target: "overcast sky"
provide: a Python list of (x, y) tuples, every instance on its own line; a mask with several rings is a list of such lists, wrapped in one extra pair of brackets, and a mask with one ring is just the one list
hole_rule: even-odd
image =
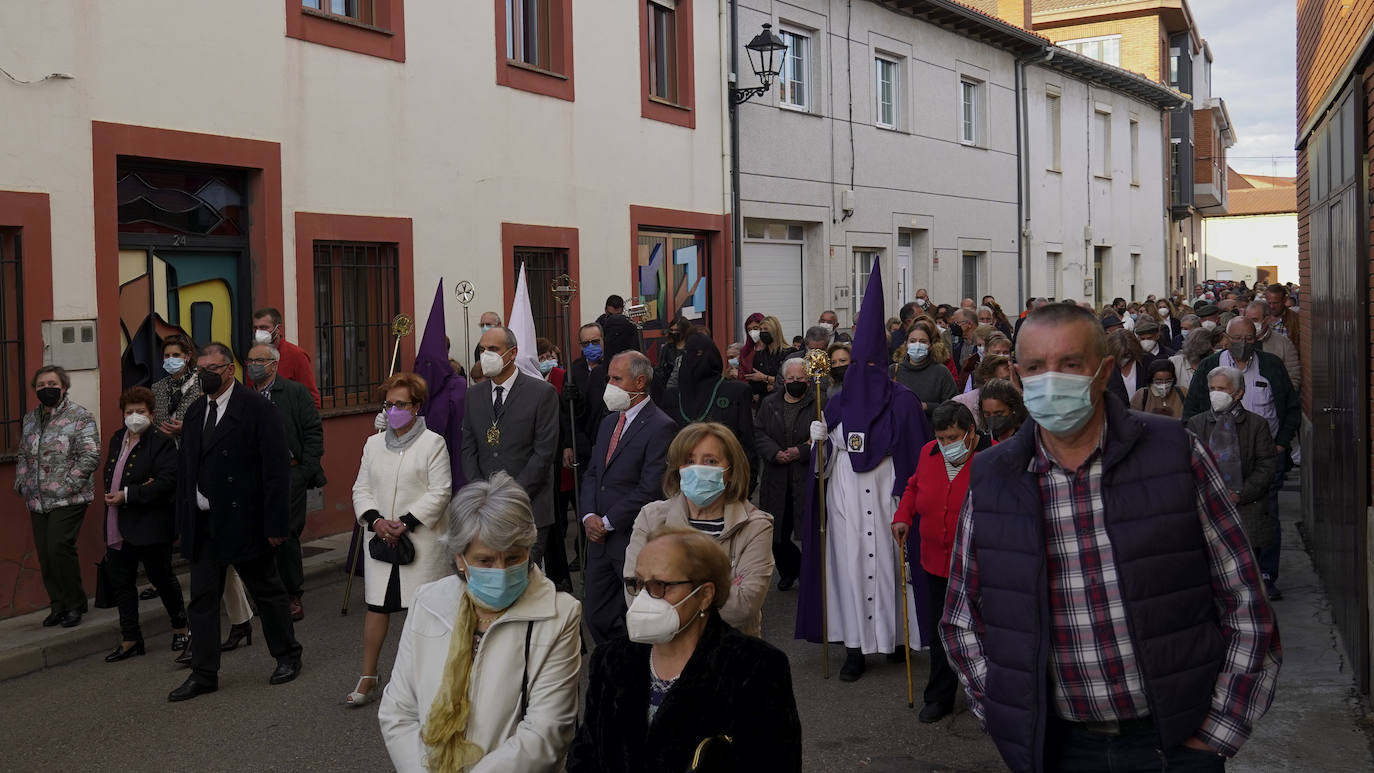
[(1238, 143), (1227, 152), (1230, 165), (1239, 171), (1261, 174), (1295, 175), (1295, 20), (1296, 14), (1294, 0), (1191, 0), (1190, 6), (1202, 35), (1209, 43), (1213, 52), (1213, 95), (1223, 98), (1239, 137)]

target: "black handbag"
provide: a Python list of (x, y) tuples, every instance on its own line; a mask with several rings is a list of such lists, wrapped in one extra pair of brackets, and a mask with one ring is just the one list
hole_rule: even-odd
[(115, 608), (117, 604), (113, 584), (110, 578), (107, 560), (103, 557), (96, 565), (96, 586), (93, 607), (101, 609)]
[(403, 533), (397, 539), (394, 545), (386, 542), (378, 535), (374, 535), (368, 542), (369, 555), (375, 560), (386, 563), (403, 566), (412, 563), (415, 557), (415, 548), (408, 535)]

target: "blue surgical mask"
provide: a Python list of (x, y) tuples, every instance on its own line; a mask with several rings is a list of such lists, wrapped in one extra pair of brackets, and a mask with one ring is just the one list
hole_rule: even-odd
[(512, 605), (525, 591), (529, 582), (527, 561), (517, 565), (502, 569), (474, 567), (469, 565), (466, 570), (467, 582), (467, 591), (479, 604), (491, 610), (503, 610)]
[(1096, 374), (1091, 376), (1056, 372), (1047, 372), (1022, 379), (1024, 401), (1029, 414), (1042, 427), (1052, 434), (1063, 435), (1077, 431), (1086, 423), (1093, 413), (1091, 386)]
[(941, 452), (946, 460), (953, 465), (960, 465), (966, 460), (970, 453), (970, 450), (963, 439), (947, 445), (942, 443), (938, 443)]
[(186, 367), (186, 360), (179, 357), (164, 357), (163, 370), (170, 375), (175, 375), (181, 372)]
[(587, 344), (582, 347), (584, 358), (590, 361), (599, 361), (603, 355), (603, 348), (601, 344)]
[(725, 486), (723, 479), (724, 468), (711, 465), (688, 465), (680, 469), (680, 489), (685, 496), (699, 507), (704, 507), (712, 503), (723, 493)]
[(913, 342), (907, 344), (906, 348), (907, 356), (911, 361), (916, 362), (925, 358), (929, 352), (929, 345), (922, 342)]
[(546, 376), (555, 368), (559, 366), (556, 360), (541, 360), (538, 364), (539, 371), (542, 375)]

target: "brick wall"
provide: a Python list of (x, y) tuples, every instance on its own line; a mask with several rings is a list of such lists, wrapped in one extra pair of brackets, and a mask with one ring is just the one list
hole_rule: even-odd
[(1208, 184), (1213, 181), (1218, 163), (1224, 162), (1224, 156), (1219, 152), (1222, 146), (1214, 126), (1214, 113), (1210, 110), (1200, 109), (1194, 111), (1194, 178), (1196, 184)]
[(1300, 129), (1309, 120), (1326, 91), (1350, 58), (1366, 32), (1374, 22), (1374, 0), (1297, 0), (1297, 124)]
[[(1158, 17), (1154, 16), (1141, 16), (1114, 20), (1050, 27), (1038, 27), (1034, 30), (1055, 42), (1116, 34), (1122, 35), (1121, 46), (1121, 65), (1124, 69), (1144, 75), (1154, 81), (1162, 82), (1167, 74), (1167, 56), (1168, 50), (1167, 35)], [(1374, 0), (1367, 0), (1373, 5)]]

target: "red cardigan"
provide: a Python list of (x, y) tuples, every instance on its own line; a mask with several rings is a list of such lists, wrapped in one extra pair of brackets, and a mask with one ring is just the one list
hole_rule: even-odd
[[(947, 578), (959, 514), (968, 490), (972, 455), (968, 457), (953, 480), (949, 480), (938, 441), (933, 439), (920, 450), (916, 471), (909, 480), (894, 517), (894, 523), (905, 523), (909, 528), (919, 515), (920, 565), (929, 574)], [(983, 448), (986, 441), (980, 437), (979, 449)]]

